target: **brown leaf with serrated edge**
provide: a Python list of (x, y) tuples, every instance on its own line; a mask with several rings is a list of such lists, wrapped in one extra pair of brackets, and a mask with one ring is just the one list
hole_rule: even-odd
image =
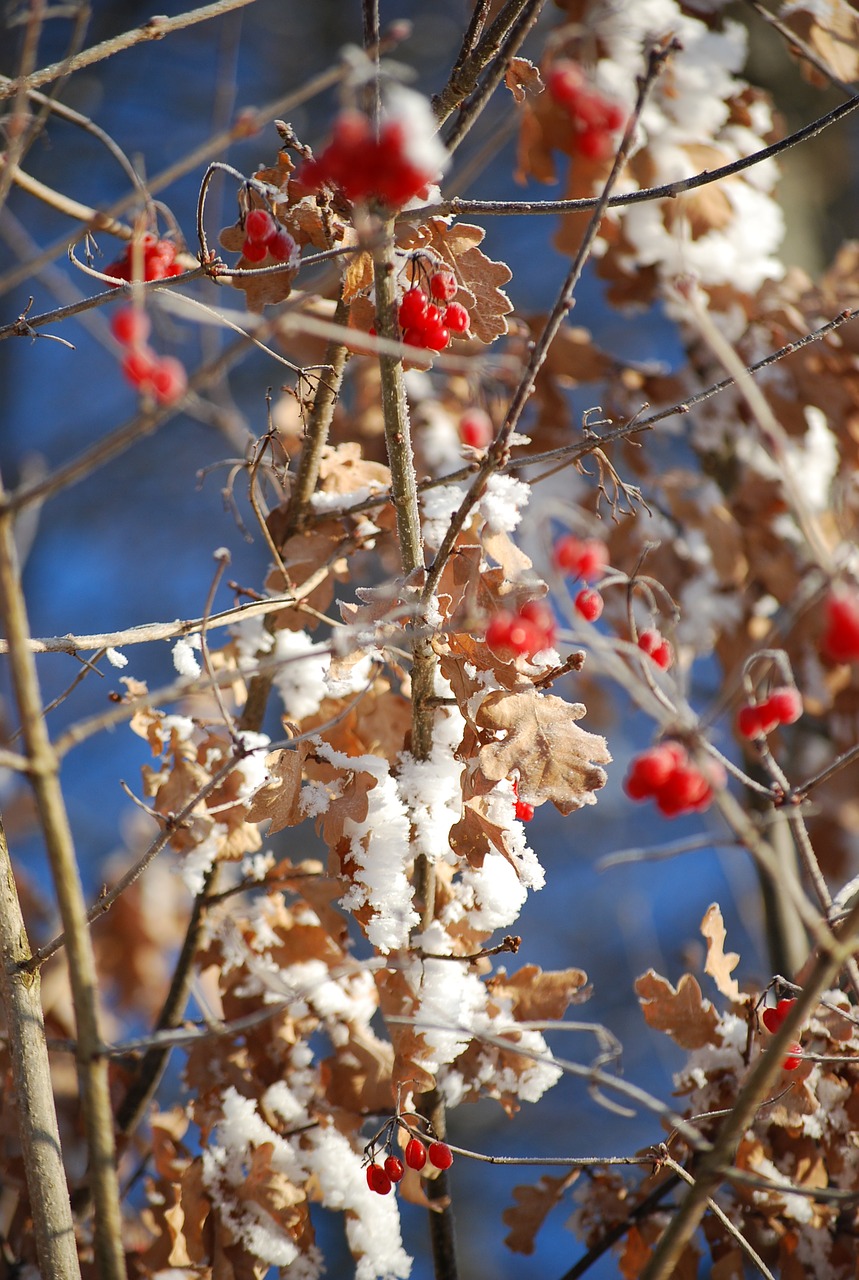
[(302, 763), (299, 753), (294, 750), (279, 750), (266, 757), (266, 766), (272, 780), (255, 794), (247, 812), (248, 821), (255, 822), (270, 820), (268, 834), (272, 835), (286, 827), (295, 825), (304, 819), (297, 805), (301, 789)]
[(707, 955), (704, 970), (713, 978), (718, 990), (732, 1001), (738, 1001), (740, 997), (740, 990), (736, 979), (731, 976), (738, 963), (740, 958), (738, 953), (725, 953), (724, 948), (726, 932), (719, 904), (713, 903), (708, 909), (701, 923), (700, 929), (707, 942)]
[(357, 1114), (368, 1112), (383, 1114), (391, 1110), (395, 1099), (391, 1084), (391, 1074), (393, 1063), (393, 1051), (389, 1043), (378, 1038), (371, 1029), (352, 1025), (348, 1040), (337, 1046), (337, 1051), (321, 1063), (320, 1076), (327, 1101), (333, 1106)]
[(521, 104), (525, 101), (528, 94), (536, 96), (544, 91), (545, 86), (538, 68), (530, 60), (520, 57), (510, 58), (504, 78), (506, 86), (511, 92), (517, 104)]
[(534, 1252), (536, 1235), (548, 1215), (561, 1201), (565, 1192), (580, 1176), (581, 1170), (572, 1170), (566, 1174), (556, 1177), (546, 1174), (542, 1176), (536, 1185), (520, 1185), (513, 1188), (514, 1205), (505, 1209), (502, 1214), (502, 1222), (511, 1229), (503, 1241), (511, 1251), (528, 1255)]
[(526, 965), (509, 977), (502, 968), (487, 981), (487, 988), (494, 998), (510, 1002), (512, 1015), (518, 1022), (539, 1021), (555, 1021), (561, 1019), (569, 1005), (576, 1001), (581, 1002), (580, 992), (587, 982), (587, 974), (577, 967), (558, 971), (542, 971), (537, 965)]
[(651, 969), (635, 981), (635, 987), (645, 1019), (649, 1026), (666, 1033), (682, 1047), (688, 1049), (698, 1049), (708, 1045), (720, 1045), (722, 1040), (717, 1028), (718, 1019), (714, 1006), (703, 998), (700, 986), (692, 975), (684, 974), (676, 990), (667, 980), (658, 975)]
[(561, 813), (568, 814), (584, 805), (596, 803), (594, 792), (606, 784), (606, 774), (600, 766), (612, 760), (605, 739), (582, 730), (575, 722), (586, 714), (583, 704), (571, 704), (556, 696), (539, 694), (533, 687), (521, 693), (495, 692), (485, 698), (476, 715), (477, 726), (492, 735), (502, 732), (505, 738), (487, 742), (478, 753), (479, 767), (487, 778), (497, 781), (519, 771), (519, 795), (524, 802), (534, 804), (552, 801)]

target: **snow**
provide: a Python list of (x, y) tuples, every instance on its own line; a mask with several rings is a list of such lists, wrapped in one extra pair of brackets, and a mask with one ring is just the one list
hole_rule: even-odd
[(123, 668), (128, 665), (128, 657), (117, 649), (109, 646), (104, 653), (109, 663), (116, 668)]
[(180, 675), (190, 678), (195, 678), (201, 674), (201, 667), (194, 654), (195, 649), (199, 651), (201, 643), (199, 635), (180, 638), (175, 644), (172, 651), (172, 657), (175, 668)]

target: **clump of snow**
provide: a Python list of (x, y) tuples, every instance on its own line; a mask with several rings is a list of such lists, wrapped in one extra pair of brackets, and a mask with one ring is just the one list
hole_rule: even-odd
[(400, 127), (402, 139), (402, 153), (412, 166), (433, 178), (437, 178), (449, 164), (450, 156), (440, 137), (437, 122), (427, 98), (397, 83), (390, 83), (384, 90), (381, 117), (382, 128), (392, 124)]
[(199, 651), (201, 647), (201, 639), (198, 633), (188, 637), (183, 637), (176, 641), (172, 651), (173, 664), (179, 674), (188, 678), (195, 678), (201, 674), (201, 667), (195, 656), (195, 650)]
[(109, 646), (104, 653), (109, 663), (116, 668), (123, 668), (128, 665), (128, 657), (117, 649)]
[(490, 532), (509, 532), (516, 528), (521, 521), (522, 513), (530, 498), (531, 488), (526, 482), (509, 475), (493, 474), (489, 479), (486, 491), (477, 506)]
[(274, 638), (273, 653), (279, 664), (274, 675), (273, 682), (282, 699), (286, 713), (291, 718), (299, 721), (305, 717), (315, 714), (328, 692), (325, 681), (331, 658), (328, 648), (315, 644), (305, 631), (294, 632), (282, 630)]

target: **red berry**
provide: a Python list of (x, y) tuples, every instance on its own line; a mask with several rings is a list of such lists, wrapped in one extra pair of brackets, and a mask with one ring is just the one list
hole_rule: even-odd
[(837, 591), (830, 594), (825, 603), (825, 626), (821, 641), (821, 651), (826, 658), (833, 662), (853, 662), (859, 655), (859, 596), (854, 592)]
[(467, 309), (461, 304), (457, 302), (450, 302), (447, 307), (444, 314), (444, 321), (447, 328), (454, 333), (464, 333), (468, 331), (470, 324), (470, 315)]
[(156, 399), (163, 404), (173, 404), (183, 396), (187, 388), (187, 375), (184, 367), (180, 361), (174, 357), (166, 356), (158, 360), (151, 372), (150, 377), (151, 386)]
[(404, 1167), (402, 1162), (397, 1156), (389, 1155), (386, 1159), (384, 1165), (384, 1172), (392, 1183), (397, 1183), (404, 1177)]
[(430, 291), (434, 299), (445, 302), (450, 302), (455, 296), (458, 290), (458, 285), (455, 277), (451, 271), (438, 271), (431, 276), (429, 282)]
[(404, 1156), (406, 1165), (411, 1169), (419, 1171), (424, 1167), (427, 1159), (427, 1150), (423, 1142), (419, 1139), (415, 1138), (411, 1138), (406, 1146)]
[(152, 374), (157, 365), (157, 358), (150, 348), (142, 345), (132, 348), (122, 361), (122, 370), (127, 379), (134, 385), (142, 389), (150, 389)]
[(262, 261), (268, 256), (268, 247), (266, 242), (253, 240), (246, 238), (242, 246), (242, 254), (245, 259), (250, 262), (257, 263)]
[(137, 346), (144, 344), (149, 336), (151, 325), (147, 313), (138, 307), (131, 306), (122, 308), (114, 313), (110, 322), (111, 331), (115, 339), (124, 345)]
[(588, 622), (594, 622), (601, 616), (604, 606), (604, 601), (599, 592), (591, 588), (583, 588), (575, 598), (574, 604), (578, 613)]
[(543, 599), (533, 599), (522, 604), (519, 610), (519, 616), (532, 623), (545, 633), (548, 642), (554, 638), (555, 624), (554, 616), (549, 605)]
[(761, 1019), (766, 1029), (774, 1034), (778, 1031), (796, 1003), (796, 999), (786, 998), (778, 1001), (777, 1005), (764, 1008), (761, 1015)]
[(645, 653), (649, 655), (655, 664), (663, 670), (667, 670), (672, 665), (673, 659), (673, 649), (669, 642), (665, 640), (656, 628), (642, 630), (638, 639), (638, 645)]
[(737, 727), (740, 734), (747, 739), (754, 739), (763, 736), (763, 724), (759, 704), (748, 704), (741, 707), (737, 715)]
[(790, 1045), (788, 1054), (784, 1059), (782, 1065), (783, 1069), (787, 1071), (793, 1071), (802, 1063), (802, 1047), (800, 1042), (794, 1042)]
[(430, 1144), (428, 1154), (430, 1162), (433, 1166), (441, 1170), (447, 1169), (452, 1165), (453, 1159), (453, 1155), (449, 1147), (446, 1143), (436, 1141)]
[(370, 1189), (380, 1195), (386, 1195), (391, 1191), (392, 1183), (390, 1177), (380, 1165), (376, 1163), (372, 1163), (367, 1167), (366, 1174), (367, 1182)]
[(803, 710), (803, 704), (801, 694), (794, 686), (786, 686), (774, 689), (766, 700), (764, 706), (770, 714), (776, 717), (779, 724), (785, 725), (794, 723), (801, 717)]
[(560, 104), (568, 109), (575, 107), (581, 94), (586, 88), (586, 83), (582, 74), (576, 64), (568, 60), (562, 60), (554, 64), (547, 76), (546, 83), (550, 95)]
[(644, 752), (633, 759), (623, 788), (631, 798), (638, 800), (652, 797), (666, 784), (671, 775), (687, 758), (685, 752), (679, 745), (666, 743)]
[(607, 160), (613, 153), (614, 145), (610, 134), (601, 128), (587, 128), (577, 135), (576, 148), (580, 154), (589, 159), (596, 161)]
[(248, 239), (255, 242), (267, 243), (277, 234), (277, 225), (271, 214), (263, 209), (255, 208), (248, 212), (245, 219), (245, 232)]
[(431, 350), (438, 352), (444, 349), (450, 341), (450, 332), (442, 323), (428, 323), (422, 333), (422, 341), (419, 345)]
[(712, 789), (703, 774), (694, 765), (689, 764), (674, 771), (656, 797), (657, 807), (664, 816), (671, 817), (690, 811), (701, 810), (707, 807), (712, 799)]
[(296, 243), (292, 236), (284, 229), (279, 229), (267, 245), (268, 253), (278, 262), (284, 262), (290, 260), (296, 249)]
[(560, 570), (589, 581), (602, 576), (608, 563), (608, 549), (603, 542), (595, 539), (583, 540), (569, 533), (560, 538), (556, 543), (554, 549), (555, 564)]
[(491, 419), (485, 411), (479, 408), (473, 408), (466, 411), (459, 420), (459, 432), (463, 443), (475, 448), (486, 448), (491, 442), (494, 437), (494, 427)]
[(429, 302), (427, 297), (423, 291), (415, 286), (406, 290), (400, 302), (398, 310), (398, 317), (401, 327), (405, 329), (419, 324), (426, 315)]
[(534, 816), (535, 810), (534, 806), (518, 798), (515, 805), (515, 815), (517, 819), (523, 822), (529, 822)]

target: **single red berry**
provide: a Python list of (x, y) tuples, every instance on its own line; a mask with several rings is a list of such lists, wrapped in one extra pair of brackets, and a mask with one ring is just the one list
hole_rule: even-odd
[(776, 1006), (765, 1007), (761, 1015), (761, 1019), (766, 1029), (774, 1034), (778, 1031), (796, 1003), (795, 999), (780, 999)]
[(406, 1146), (404, 1156), (406, 1165), (411, 1169), (419, 1171), (424, 1167), (427, 1159), (427, 1150), (423, 1142), (419, 1139), (415, 1138), (411, 1138)]
[(544, 599), (532, 599), (522, 604), (519, 610), (519, 616), (532, 623), (544, 633), (548, 644), (554, 639), (555, 625), (554, 616), (550, 607)]
[(386, 1195), (391, 1191), (392, 1183), (390, 1178), (383, 1168), (375, 1162), (368, 1165), (366, 1172), (367, 1183), (370, 1189), (380, 1195)]
[(588, 622), (595, 622), (601, 615), (604, 608), (604, 601), (599, 592), (591, 588), (583, 588), (575, 598), (574, 604), (578, 613)]
[(430, 291), (434, 299), (445, 302), (450, 302), (455, 296), (458, 290), (458, 285), (455, 277), (451, 271), (440, 271), (433, 274), (429, 280)]
[(252, 241), (266, 243), (272, 239), (277, 232), (277, 224), (271, 214), (263, 209), (255, 208), (248, 212), (245, 219), (245, 233), (247, 238)]
[(672, 646), (668, 640), (664, 639), (653, 651), (650, 655), (654, 663), (662, 670), (668, 670), (672, 666), (674, 659), (674, 654)]
[(587, 128), (576, 135), (576, 150), (583, 156), (594, 161), (605, 161), (613, 154), (614, 144), (610, 134), (604, 128)]
[(242, 250), (242, 256), (248, 261), (254, 263), (262, 262), (268, 255), (268, 247), (266, 241), (258, 241), (247, 238), (243, 241)]
[(486, 448), (491, 442), (494, 437), (494, 427), (491, 419), (485, 411), (479, 408), (472, 408), (464, 412), (459, 423), (459, 431), (462, 442), (474, 448)]
[(546, 77), (546, 83), (549, 93), (557, 102), (568, 110), (575, 107), (582, 92), (586, 90), (586, 83), (584, 77), (576, 64), (565, 59), (555, 63)]
[(674, 817), (686, 812), (703, 810), (711, 803), (713, 793), (709, 782), (695, 765), (689, 763), (674, 770), (667, 781), (656, 796), (656, 805), (664, 817)]
[(123, 308), (115, 312), (111, 318), (110, 325), (111, 331), (115, 339), (124, 345), (137, 346), (144, 344), (149, 336), (151, 328), (149, 317), (145, 311), (138, 307), (131, 306)]
[(442, 1142), (435, 1141), (430, 1144), (428, 1154), (430, 1162), (433, 1166), (441, 1170), (447, 1169), (452, 1165), (453, 1159), (453, 1155), (448, 1145)]
[(626, 795), (635, 800), (651, 798), (665, 785), (677, 768), (686, 763), (687, 756), (680, 744), (670, 743), (663, 743), (636, 756), (631, 763), (629, 772), (623, 784)]
[(548, 646), (543, 629), (521, 615), (515, 615), (511, 621), (508, 639), (508, 647), (518, 654), (533, 654)]
[(151, 386), (157, 400), (163, 404), (173, 404), (183, 396), (187, 388), (187, 376), (184, 366), (176, 357), (166, 356), (158, 360), (150, 375)]
[(841, 590), (830, 594), (825, 603), (825, 625), (820, 644), (823, 656), (833, 662), (853, 662), (859, 655), (859, 595)]
[(416, 287), (411, 287), (405, 291), (399, 304), (398, 313), (398, 318), (401, 328), (407, 329), (420, 323), (426, 315), (429, 302), (427, 297), (423, 291)]
[(740, 734), (747, 739), (755, 739), (763, 736), (763, 724), (759, 704), (748, 704), (741, 707), (737, 715), (737, 727)]
[(427, 323), (422, 335), (423, 339), (421, 345), (433, 351), (439, 352), (447, 346), (450, 340), (449, 330), (441, 322)]
[(384, 1172), (392, 1183), (397, 1183), (404, 1177), (404, 1164), (397, 1156), (389, 1155), (384, 1162)]
[(802, 696), (794, 686), (787, 686), (774, 689), (765, 701), (764, 705), (770, 714), (776, 717), (779, 724), (786, 725), (794, 723), (801, 717), (803, 710)]
[(794, 1042), (790, 1045), (788, 1054), (784, 1059), (782, 1065), (783, 1069), (787, 1071), (793, 1071), (802, 1063), (802, 1047), (800, 1042)]
[(296, 251), (296, 242), (286, 230), (281, 228), (267, 243), (268, 254), (278, 262), (287, 262)]
[(467, 309), (461, 304), (457, 302), (450, 302), (447, 307), (444, 314), (444, 323), (451, 332), (458, 334), (467, 332), (470, 326), (470, 315)]
[(535, 810), (534, 806), (518, 798), (515, 805), (515, 815), (517, 819), (523, 822), (528, 822), (532, 820), (534, 816)]

